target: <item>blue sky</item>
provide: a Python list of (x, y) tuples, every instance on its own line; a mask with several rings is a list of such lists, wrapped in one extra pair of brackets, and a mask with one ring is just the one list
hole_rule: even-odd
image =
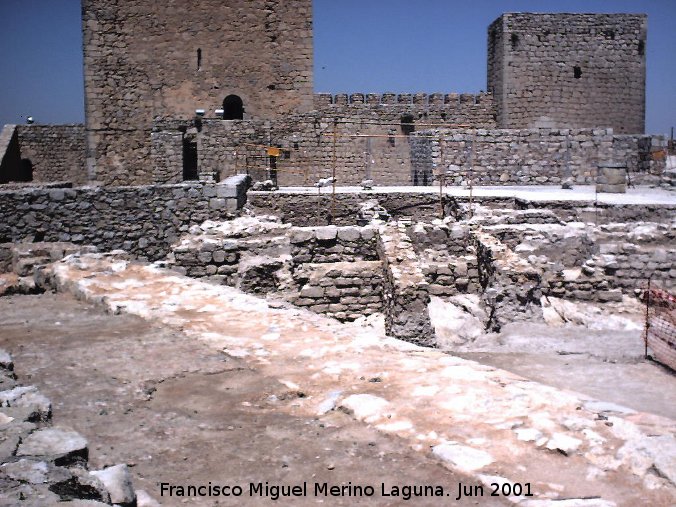
[[(325, 92), (462, 92), (475, 93), (486, 88), (486, 27), (503, 12), (643, 12), (648, 14), (647, 132), (668, 133), (671, 126), (676, 125), (676, 0), (572, 0), (566, 1), (518, 0), (314, 0), (315, 61), (315, 90)], [(82, 64), (79, 0), (0, 0), (0, 123), (23, 123), (29, 114), (41, 123), (76, 123), (84, 120)]]

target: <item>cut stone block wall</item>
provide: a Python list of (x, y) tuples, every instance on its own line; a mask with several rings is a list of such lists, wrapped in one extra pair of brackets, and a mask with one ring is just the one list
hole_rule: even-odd
[(562, 14), (506, 13), (488, 27), (488, 89), (493, 91), (497, 106), (499, 126), (505, 128), (530, 128), (540, 126), (562, 128), (611, 127), (618, 133), (644, 133), (647, 18), (644, 14)]
[(542, 129), (508, 130), (445, 130), (435, 129), (412, 134), (412, 139), (417, 138), (412, 144), (411, 158), (418, 173), (431, 175), (435, 170), (442, 170), (447, 173), (446, 182), (450, 184), (460, 184), (471, 179), (476, 185), (511, 185), (560, 184), (569, 177), (576, 184), (594, 184), (597, 180), (597, 169), (600, 164), (623, 162), (627, 164), (627, 170), (633, 184), (659, 184), (666, 167), (664, 160), (653, 159), (651, 154), (652, 146), (663, 144), (664, 140), (661, 136), (614, 136), (610, 130), (603, 129), (571, 130)]

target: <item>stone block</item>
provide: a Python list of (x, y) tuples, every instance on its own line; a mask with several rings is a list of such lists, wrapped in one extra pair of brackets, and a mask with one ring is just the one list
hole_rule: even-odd
[(328, 226), (320, 227), (316, 228), (315, 233), (316, 238), (320, 241), (328, 241), (333, 240), (337, 238), (338, 230), (337, 226), (330, 225), (332, 226)]
[(338, 239), (344, 241), (353, 242), (358, 241), (361, 237), (361, 232), (359, 228), (353, 227), (342, 227), (338, 229), (337, 235)]
[(300, 296), (306, 298), (320, 298), (324, 297), (325, 293), (324, 288), (315, 286), (304, 286), (300, 292)]

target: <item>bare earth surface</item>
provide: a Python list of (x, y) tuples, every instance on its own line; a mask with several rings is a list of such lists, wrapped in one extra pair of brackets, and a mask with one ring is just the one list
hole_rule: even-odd
[[(136, 489), (144, 489), (165, 505), (273, 505), (273, 500), (248, 497), (248, 483), (293, 484), (316, 483), (373, 485), (377, 495), (372, 498), (339, 498), (309, 497), (292, 499), (294, 505), (323, 503), (329, 505), (396, 505), (404, 502), (401, 497), (381, 497), (381, 487), (412, 485), (442, 485), (449, 498), (417, 498), (405, 503), (416, 505), (507, 505), (505, 499), (487, 497), (456, 499), (459, 482), (474, 487), (476, 480), (448, 470), (426, 452), (415, 452), (401, 439), (381, 433), (337, 410), (320, 417), (298, 417), (277, 409), (297, 399), (300, 393), (260, 373), (242, 361), (179, 333), (128, 314), (111, 315), (90, 304), (77, 301), (67, 294), (0, 297), (0, 344), (14, 356), (17, 373), (24, 384), (34, 384), (53, 401), (54, 425), (71, 426), (89, 439), (91, 469), (124, 462), (132, 465)], [(178, 485), (241, 485), (246, 491), (242, 498), (218, 499), (161, 497), (159, 483)], [(284, 505), (292, 502), (285, 498), (275, 503)]]

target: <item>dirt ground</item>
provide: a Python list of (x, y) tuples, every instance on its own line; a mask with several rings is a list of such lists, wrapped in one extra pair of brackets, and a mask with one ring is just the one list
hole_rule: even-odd
[(172, 498), (160, 495), (160, 482), (175, 485), (238, 485), (247, 488), (249, 483), (291, 484), (314, 483), (374, 485), (377, 495), (372, 498), (297, 498), (282, 504), (306, 505), (322, 503), (333, 505), (396, 505), (405, 502), (400, 498), (380, 497), (381, 482), (389, 489), (393, 485), (440, 485), (451, 495), (446, 498), (418, 498), (404, 503), (418, 505), (507, 505), (506, 501), (487, 496), (455, 500), (459, 483), (473, 485), (471, 479), (447, 470), (431, 456), (413, 451), (396, 438), (391, 438), (337, 411), (312, 419), (295, 418), (275, 410), (275, 406), (301, 395), (247, 367), (244, 363), (175, 332), (160, 328), (132, 315), (110, 315), (65, 295), (48, 295), (0, 297), (0, 346), (12, 353), (20, 382), (37, 386), (52, 401), (54, 425), (72, 427), (89, 439), (91, 469), (125, 462), (132, 466), (136, 489), (144, 489), (164, 505), (265, 505), (275, 503), (270, 499), (243, 497), (226, 499)]
[(562, 389), (575, 391), (596, 399), (615, 403), (634, 410), (653, 413), (676, 420), (676, 374), (665, 366), (645, 358), (641, 331), (633, 330), (629, 331), (616, 329), (593, 330), (579, 326), (554, 327), (531, 323), (514, 323), (499, 335), (487, 335), (463, 352), (454, 352), (455, 355), (506, 370), (536, 381)]

